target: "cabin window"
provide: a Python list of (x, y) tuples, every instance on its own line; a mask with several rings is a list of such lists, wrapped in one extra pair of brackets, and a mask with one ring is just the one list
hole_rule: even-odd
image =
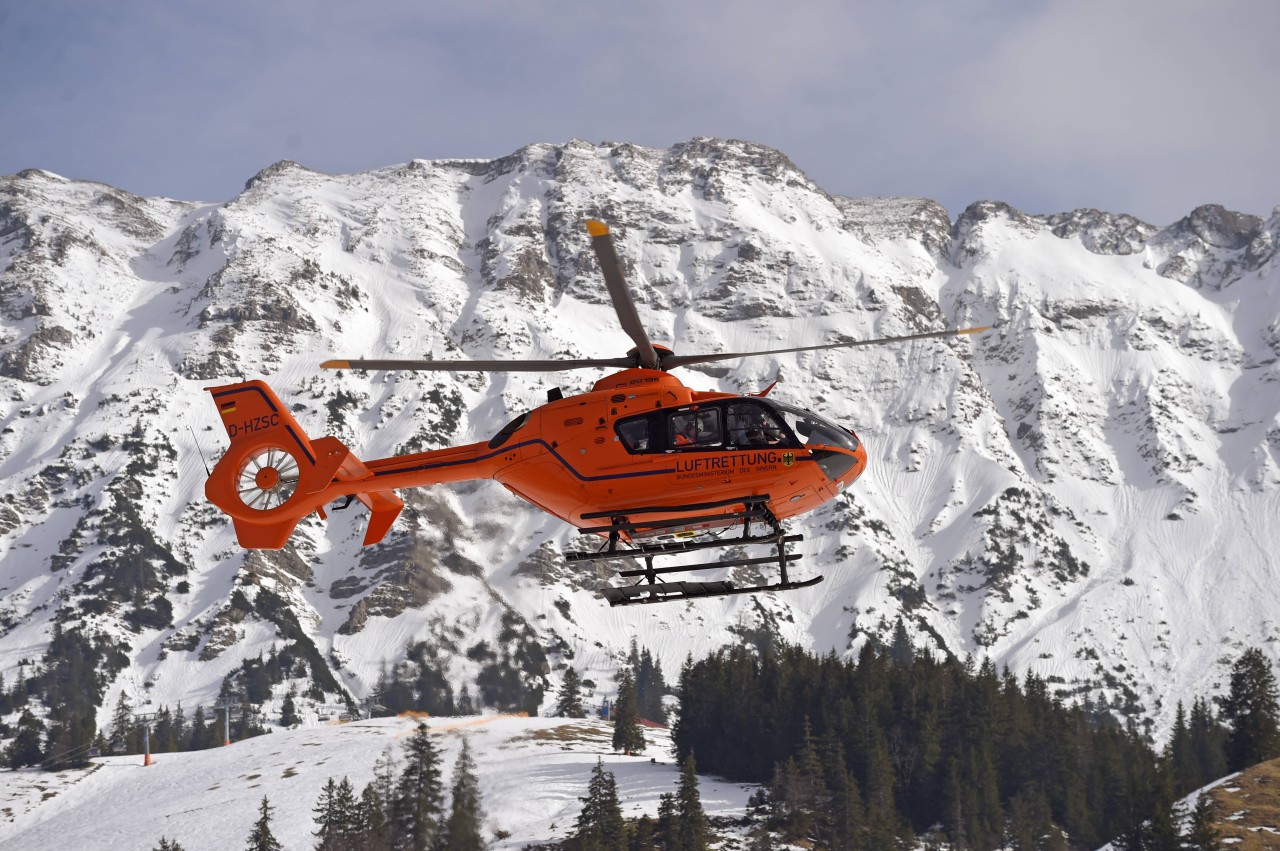
[(650, 418), (633, 419), (619, 422), (616, 428), (619, 438), (627, 450), (632, 453), (646, 452), (650, 450)]
[(789, 441), (787, 433), (775, 415), (765, 407), (755, 403), (746, 402), (727, 405), (728, 442), (737, 447), (775, 446)]
[(669, 420), (669, 430), (668, 434), (669, 446), (674, 449), (717, 447), (723, 443), (720, 409), (715, 407), (708, 407), (682, 411), (672, 414)]

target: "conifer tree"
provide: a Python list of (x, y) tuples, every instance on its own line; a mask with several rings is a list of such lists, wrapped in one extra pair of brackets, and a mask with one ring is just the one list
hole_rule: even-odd
[(1189, 828), (1186, 835), (1184, 848), (1188, 851), (1223, 851), (1224, 846), (1221, 841), (1221, 835), (1217, 828), (1217, 804), (1209, 793), (1205, 793), (1200, 796), (1191, 812)]
[(392, 823), (392, 844), (396, 851), (428, 851), (434, 847), (441, 835), (443, 793), (439, 759), (428, 728), (420, 724), (406, 745), (405, 765), (396, 787)]
[(294, 699), (296, 692), (292, 687), (284, 697), (281, 708), (281, 726), (290, 727), (295, 724), (299, 723), (300, 719), (297, 713)]
[(622, 751), (629, 755), (643, 752), (646, 744), (644, 736), (638, 721), (634, 683), (630, 668), (624, 668), (619, 686), (618, 696), (613, 708), (614, 723), (615, 727), (612, 739), (612, 746), (615, 751)]
[(1142, 851), (1182, 851), (1182, 837), (1179, 826), (1185, 815), (1183, 807), (1175, 801), (1171, 776), (1168, 771), (1163, 771), (1154, 779), (1153, 800), (1151, 814), (1144, 827), (1144, 842)]
[(680, 765), (680, 779), (676, 795), (676, 813), (678, 821), (678, 831), (681, 851), (706, 851), (709, 834), (709, 829), (706, 816), (700, 801), (694, 753), (690, 753)]
[(186, 851), (177, 841), (170, 840), (162, 836), (158, 844), (152, 851)]
[(282, 851), (282, 847), (272, 833), (270, 828), (271, 814), (273, 809), (269, 804), (268, 798), (264, 795), (259, 808), (259, 819), (255, 824), (249, 836), (246, 851)]
[(666, 685), (663, 679), (660, 663), (655, 661), (647, 648), (642, 651), (636, 656), (635, 644), (633, 639), (632, 653), (633, 663), (632, 670), (636, 691), (637, 710), (640, 717), (659, 723), (666, 723), (666, 712), (662, 702), (666, 689)]
[(389, 744), (384, 749), (375, 763), (374, 770), (374, 778), (371, 784), (380, 802), (384, 814), (389, 820), (394, 803), (397, 780), (397, 764), (394, 751)]
[(581, 718), (585, 717), (585, 710), (582, 703), (581, 686), (581, 681), (575, 669), (571, 667), (566, 671), (562, 685), (557, 697), (557, 703), (554, 713), (558, 717)]
[(680, 823), (676, 808), (675, 797), (672, 793), (662, 793), (659, 798), (656, 832), (663, 851), (684, 851), (681, 845)]
[(18, 720), (16, 736), (9, 744), (5, 751), (5, 764), (10, 768), (15, 769), (40, 764), (44, 757), (41, 745), (41, 735), (45, 727), (28, 708), (24, 708)]
[(1206, 699), (1197, 697), (1193, 702), (1189, 724), (1192, 749), (1199, 775), (1191, 788), (1198, 788), (1227, 774), (1227, 763), (1225, 746), (1226, 732), (1213, 714)]
[(1174, 725), (1164, 753), (1164, 760), (1172, 775), (1175, 790), (1179, 793), (1186, 793), (1201, 786), (1198, 768), (1193, 747), (1191, 731), (1187, 721), (1186, 713), (1182, 701), (1177, 702)]
[(629, 851), (650, 851), (658, 846), (655, 820), (646, 814), (642, 814), (634, 823), (628, 845)]
[(1222, 701), (1222, 718), (1230, 725), (1231, 731), (1227, 740), (1228, 770), (1236, 771), (1280, 755), (1280, 707), (1275, 676), (1267, 659), (1258, 648), (1250, 648), (1233, 664), (1229, 694)]
[(475, 763), (470, 752), (469, 741), (464, 737), (454, 771), (451, 809), (445, 828), (444, 851), (480, 851), (485, 847), (482, 835), (483, 813)]
[(109, 735), (112, 743), (120, 743), (126, 748), (126, 752), (131, 753), (135, 751), (131, 741), (133, 730), (135, 726), (132, 713), (132, 706), (122, 689), (118, 696), (115, 708), (113, 712)]
[(317, 829), (314, 834), (319, 840), (316, 851), (334, 851), (338, 847), (339, 829), (339, 819), (336, 800), (337, 794), (337, 785), (331, 775), (322, 789), (320, 798), (313, 811)]
[(338, 839), (337, 848), (343, 851), (357, 847), (361, 828), (362, 817), (360, 804), (355, 795), (353, 786), (345, 775), (337, 787), (335, 795), (336, 835)]
[(390, 829), (387, 819), (387, 811), (374, 783), (370, 783), (365, 786), (358, 803), (357, 838), (356, 848), (360, 851), (387, 851), (390, 847)]
[(834, 738), (826, 738), (823, 744), (823, 765), (825, 781), (829, 794), (830, 805), (825, 812), (819, 814), (817, 822), (818, 840), (833, 849), (851, 849), (863, 831), (865, 819), (861, 797), (856, 781), (847, 769), (839, 741)]
[(580, 799), (583, 805), (575, 824), (575, 841), (579, 851), (626, 851), (625, 824), (622, 815), (614, 774), (603, 769), (602, 761), (598, 759), (597, 765), (592, 771), (586, 797)]
[(474, 701), (470, 694), (468, 685), (464, 683), (460, 692), (457, 704), (457, 711), (459, 715), (473, 715), (477, 713)]
[(914, 646), (906, 629), (903, 619), (900, 615), (896, 621), (889, 649), (889, 655), (895, 663), (909, 665), (914, 657)]

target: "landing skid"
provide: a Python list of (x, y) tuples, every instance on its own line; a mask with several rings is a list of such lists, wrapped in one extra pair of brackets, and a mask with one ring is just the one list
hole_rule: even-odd
[[(632, 509), (624, 516), (607, 514), (585, 515), (585, 519), (609, 519), (609, 524), (579, 529), (584, 534), (608, 534), (607, 544), (597, 552), (569, 552), (564, 555), (569, 563), (609, 560), (625, 557), (643, 558), (645, 568), (619, 571), (620, 578), (636, 578), (633, 584), (601, 588), (600, 593), (612, 606), (642, 604), (805, 588), (823, 581), (823, 576), (794, 581), (789, 578), (787, 567), (802, 557), (787, 553), (787, 544), (804, 540), (802, 535), (787, 535), (768, 507), (769, 496), (756, 496), (721, 502), (672, 507), (666, 506)], [(737, 587), (732, 581), (659, 581), (658, 577), (674, 573), (776, 563), (780, 576), (780, 582)], [(766, 557), (729, 559), (659, 567), (654, 566), (654, 558), (706, 549), (732, 547), (756, 544), (772, 546), (776, 554)], [(740, 525), (742, 535), (712, 540), (680, 540), (644, 543), (644, 536), (663, 534), (664, 530), (681, 530), (701, 523), (722, 522), (727, 519), (729, 525)], [(688, 511), (689, 516), (674, 519), (644, 520), (644, 514), (668, 514)], [(739, 511), (706, 514), (702, 512), (742, 505)], [(752, 523), (765, 524), (765, 533), (752, 532)], [(623, 546), (623, 534), (633, 541), (640, 537), (641, 542)]]

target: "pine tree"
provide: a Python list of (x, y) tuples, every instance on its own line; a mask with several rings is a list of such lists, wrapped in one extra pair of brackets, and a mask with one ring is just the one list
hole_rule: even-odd
[(666, 712), (662, 701), (667, 688), (663, 678), (660, 663), (656, 663), (647, 647), (636, 656), (634, 639), (631, 656), (633, 678), (635, 683), (637, 710), (640, 717), (658, 723), (666, 723)]
[(1189, 829), (1186, 835), (1184, 848), (1188, 851), (1223, 851), (1224, 846), (1221, 841), (1221, 835), (1217, 828), (1217, 804), (1208, 792), (1200, 795), (1191, 813)]
[(152, 851), (186, 851), (178, 842), (169, 840), (162, 836), (158, 844)]
[(474, 701), (470, 694), (468, 685), (464, 683), (460, 692), (457, 704), (457, 711), (459, 715), (473, 715), (477, 713)]
[(394, 804), (397, 779), (397, 765), (393, 748), (389, 745), (384, 748), (374, 767), (374, 778), (371, 783), (379, 799), (384, 814), (389, 818)]
[(1173, 729), (1164, 754), (1165, 761), (1173, 775), (1174, 787), (1177, 793), (1184, 794), (1203, 785), (1200, 779), (1193, 746), (1192, 737), (1183, 704), (1180, 700), (1177, 704)]
[(443, 789), (438, 755), (433, 744), (429, 730), (424, 724), (419, 726), (406, 745), (405, 765), (396, 787), (392, 821), (392, 846), (398, 851), (427, 851), (435, 846), (440, 837), (443, 800)]
[(1171, 776), (1168, 771), (1161, 771), (1155, 780), (1153, 795), (1152, 811), (1144, 830), (1144, 851), (1182, 851), (1182, 838), (1179, 827), (1185, 815), (1184, 807), (1175, 800)]
[(669, 793), (662, 793), (659, 798), (656, 832), (663, 851), (684, 851), (681, 845), (680, 822), (676, 809), (675, 796)]
[(1232, 727), (1227, 742), (1228, 769), (1236, 771), (1280, 755), (1280, 700), (1278, 700), (1276, 680), (1270, 664), (1260, 650), (1250, 647), (1232, 667), (1230, 692), (1222, 702), (1222, 718)]
[(284, 698), (281, 709), (281, 726), (290, 727), (298, 723), (300, 719), (297, 713), (294, 698), (297, 690), (291, 688)]
[(638, 721), (634, 683), (630, 668), (624, 668), (619, 686), (618, 696), (613, 708), (613, 715), (615, 727), (612, 740), (612, 746), (615, 751), (622, 751), (629, 755), (643, 752), (646, 744), (643, 733)]
[(270, 828), (271, 814), (273, 809), (269, 804), (268, 798), (264, 795), (259, 808), (260, 817), (254, 826), (249, 836), (246, 851), (282, 851), (282, 847), (273, 835)]
[(17, 732), (15, 737), (9, 744), (5, 751), (5, 764), (13, 769), (40, 764), (44, 757), (41, 745), (41, 735), (45, 726), (25, 707), (17, 723)]
[(371, 783), (364, 788), (359, 802), (358, 841), (356, 847), (361, 851), (387, 851), (390, 847), (390, 827), (387, 820), (387, 810), (375, 784)]
[(903, 619), (900, 615), (896, 621), (889, 649), (889, 656), (895, 663), (909, 665), (914, 657), (914, 646), (906, 629)]
[(602, 761), (598, 759), (597, 765), (592, 771), (586, 797), (580, 799), (583, 805), (575, 824), (575, 840), (580, 851), (626, 851), (625, 826), (617, 793), (616, 782), (613, 773), (604, 771)]
[(481, 851), (485, 844), (482, 835), (482, 824), (484, 819), (475, 764), (470, 752), (469, 741), (463, 738), (460, 752), (455, 766), (451, 810), (445, 829), (444, 851)]
[(329, 777), (321, 792), (321, 796), (313, 811), (317, 829), (314, 834), (319, 840), (316, 851), (334, 851), (338, 848), (339, 832), (339, 820), (336, 801), (337, 793), (337, 785), (332, 777)]
[(826, 784), (830, 797), (830, 805), (826, 812), (819, 814), (818, 825), (820, 842), (833, 849), (852, 849), (864, 826), (865, 818), (861, 797), (856, 781), (847, 769), (839, 739), (832, 737), (823, 740), (823, 765)]
[(215, 733), (210, 725), (206, 723), (203, 707), (198, 706), (193, 716), (190, 728), (190, 734), (185, 749), (190, 750), (200, 750), (209, 748), (213, 746)]
[(338, 841), (336, 847), (342, 851), (358, 847), (358, 838), (361, 832), (362, 815), (360, 809), (360, 805), (355, 796), (353, 786), (345, 775), (337, 787), (335, 795), (336, 837)]
[(109, 735), (112, 743), (119, 743), (126, 748), (125, 752), (129, 753), (136, 752), (135, 748), (130, 747), (134, 724), (131, 705), (122, 689), (119, 694), (112, 718)]
[(1197, 779), (1191, 788), (1198, 788), (1227, 774), (1227, 765), (1225, 745), (1226, 732), (1213, 714), (1206, 699), (1197, 697), (1193, 702), (1189, 724), (1192, 751), (1194, 755), (1198, 773)]
[(553, 714), (560, 717), (583, 718), (586, 714), (582, 703), (581, 688), (581, 682), (576, 670), (570, 667), (566, 672), (562, 685), (557, 697), (557, 704)]
[(680, 779), (676, 795), (676, 812), (679, 824), (678, 830), (681, 848), (685, 851), (706, 851), (709, 833), (708, 822), (700, 801), (694, 753), (690, 753), (680, 766)]
[(181, 751), (186, 749), (188, 743), (189, 729), (188, 723), (181, 702), (179, 701), (173, 715), (173, 725), (174, 751)]

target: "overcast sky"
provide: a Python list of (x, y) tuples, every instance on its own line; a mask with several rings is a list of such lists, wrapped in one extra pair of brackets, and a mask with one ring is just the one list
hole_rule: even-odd
[(1095, 207), (1167, 225), (1204, 202), (1265, 216), (1280, 202), (1280, 5), (1276, 0), (662, 0), (631, 2), (437, 0), (344, 2), (287, 0), (0, 1), (0, 175), (31, 167), (110, 184), (139, 194), (205, 201), (228, 201), (258, 169), (285, 158), (328, 173), (359, 171), (421, 158), (500, 157), (532, 142), (625, 141), (663, 148), (699, 135), (748, 139), (780, 149), (827, 191), (847, 195), (919, 195), (939, 200), (954, 217), (974, 200), (999, 199), (1032, 214)]

